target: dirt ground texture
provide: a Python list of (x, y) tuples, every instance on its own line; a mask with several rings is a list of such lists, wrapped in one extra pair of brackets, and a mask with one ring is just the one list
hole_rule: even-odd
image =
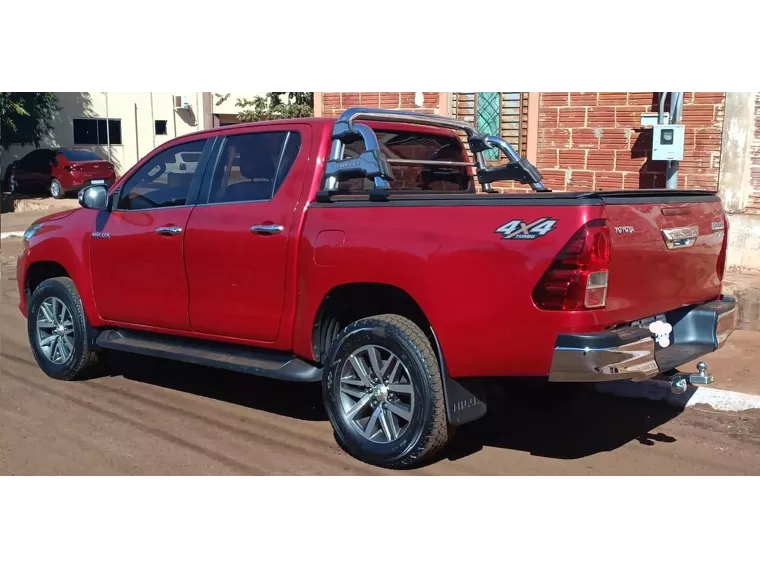
[[(113, 357), (108, 376), (70, 384), (49, 379), (37, 368), (28, 345), (26, 322), (18, 310), (14, 258), (21, 248), (19, 238), (1, 241), (0, 314), (0, 475), (200, 475), (352, 475), (356, 474), (481, 475), (760, 475), (760, 412), (722, 413), (706, 408), (677, 409), (663, 403), (615, 398), (582, 390), (569, 393), (533, 383), (506, 388), (489, 403), (489, 414), (482, 420), (459, 429), (449, 449), (434, 464), (409, 472), (392, 472), (368, 466), (346, 455), (336, 444), (322, 407), (319, 385), (298, 385), (132, 356)], [(749, 358), (742, 376), (751, 377)]]

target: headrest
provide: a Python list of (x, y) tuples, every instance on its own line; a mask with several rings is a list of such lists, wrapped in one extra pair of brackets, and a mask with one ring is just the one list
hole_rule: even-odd
[(279, 149), (273, 148), (265, 144), (251, 142), (240, 148), (239, 163), (240, 172), (246, 178), (250, 180), (261, 178), (269, 180), (272, 180), (276, 171), (276, 159), (279, 153)]

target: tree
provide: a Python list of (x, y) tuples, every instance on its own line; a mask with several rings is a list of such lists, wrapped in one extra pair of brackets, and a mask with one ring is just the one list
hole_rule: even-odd
[(39, 146), (43, 138), (53, 130), (52, 124), (55, 114), (60, 110), (55, 93), (36, 93), (26, 92), (14, 93), (0, 92), (0, 146), (6, 150), (15, 144)]
[[(257, 95), (252, 99), (238, 98), (234, 106), (241, 109), (236, 117), (242, 122), (256, 122), (288, 118), (296, 118), (313, 116), (314, 101), (312, 92), (268, 92), (264, 97)], [(229, 99), (230, 93), (224, 95), (215, 93), (217, 106)]]

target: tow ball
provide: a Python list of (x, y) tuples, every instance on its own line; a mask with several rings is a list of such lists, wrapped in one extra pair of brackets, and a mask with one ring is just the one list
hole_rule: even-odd
[(696, 385), (708, 385), (713, 383), (714, 381), (713, 375), (707, 373), (707, 363), (702, 361), (697, 364), (697, 373), (678, 373), (672, 376), (670, 383), (672, 393), (678, 395), (685, 393), (689, 384)]

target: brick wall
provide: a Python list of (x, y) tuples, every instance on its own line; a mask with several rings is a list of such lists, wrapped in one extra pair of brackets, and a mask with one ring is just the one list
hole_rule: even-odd
[(423, 92), (423, 105), (419, 108), (415, 102), (416, 92), (350, 92), (330, 93), (324, 92), (322, 96), (322, 116), (329, 117), (336, 117), (347, 108), (359, 106), (386, 109), (398, 109), (413, 110), (429, 114), (434, 114), (438, 111), (439, 103), (439, 92)]
[[(564, 93), (541, 93), (538, 129), (538, 168), (542, 172), (546, 186), (555, 190), (568, 190), (664, 188), (666, 162), (652, 162), (649, 158), (651, 143), (651, 132), (640, 129), (640, 113), (656, 111), (658, 106), (658, 93), (614, 92)], [(680, 163), (679, 188), (717, 189), (725, 93), (697, 93), (689, 92), (684, 94), (682, 121), (686, 126), (686, 141), (684, 161)], [(760, 151), (758, 157), (758, 179), (760, 183)]]
[(750, 183), (751, 191), (745, 212), (749, 213), (760, 214), (760, 92), (756, 92), (754, 98), (754, 122), (753, 137), (750, 146)]

